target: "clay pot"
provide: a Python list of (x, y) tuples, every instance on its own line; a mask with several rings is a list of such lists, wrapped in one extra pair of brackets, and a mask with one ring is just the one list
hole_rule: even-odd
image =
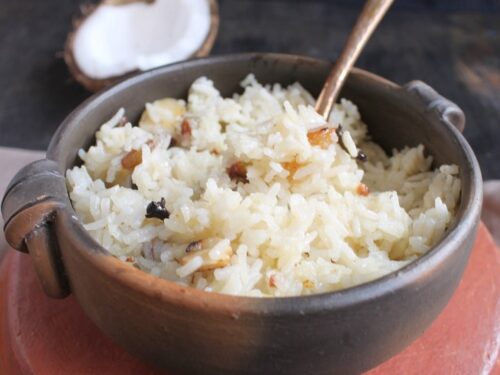
[(328, 62), (298, 56), (274, 54), (241, 54), (201, 59), (172, 65), (137, 75), (87, 100), (64, 121), (53, 138), (47, 153), (47, 159), (33, 163), (19, 172), (8, 189), (2, 205), (7, 240), (16, 249), (30, 253), (41, 282), (49, 295), (60, 298), (72, 292), (86, 313), (100, 329), (131, 352), (173, 373), (222, 374), (353, 374), (367, 370), (399, 352), (424, 331), (444, 307), (457, 286), (469, 256), (477, 228), (482, 198), (482, 185), (479, 167), (471, 148), (461, 134), (465, 120), (461, 110), (421, 81), (399, 86), (373, 74), (357, 69), (353, 70), (341, 95), (356, 103), (375, 140), (387, 149), (423, 143), (437, 165), (453, 163), (459, 165), (462, 192), (457, 218), (443, 239), (425, 255), (398, 271), (371, 282), (342, 291), (302, 297), (278, 298), (250, 298), (216, 294), (178, 285), (142, 272), (113, 257), (95, 242), (85, 230), (70, 204), (63, 173), (77, 162), (77, 150), (91, 146), (97, 128), (123, 106), (132, 122), (137, 120), (146, 102), (165, 96), (185, 97), (189, 86), (199, 76), (209, 76), (225, 96), (239, 90), (239, 81), (252, 71), (261, 82), (288, 84), (299, 80), (313, 95), (318, 93), (330, 67)]

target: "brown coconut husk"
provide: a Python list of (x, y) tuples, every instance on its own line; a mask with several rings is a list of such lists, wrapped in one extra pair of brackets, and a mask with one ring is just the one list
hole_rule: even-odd
[[(102, 4), (118, 6), (139, 1), (151, 3), (155, 0), (103, 0), (100, 4), (85, 6), (81, 8), (81, 16), (74, 20), (72, 30), (68, 35), (65, 43), (64, 52), (64, 60), (73, 78), (91, 92), (95, 92), (114, 84), (131, 76), (139, 72), (138, 70), (132, 71), (118, 76), (114, 76), (104, 79), (94, 79), (84, 74), (79, 67), (74, 57), (73, 48), (75, 36), (82, 23)], [(217, 35), (219, 26), (219, 17), (218, 4), (217, 0), (208, 0), (210, 7), (210, 26), (208, 34), (202, 44), (189, 58), (209, 56)]]

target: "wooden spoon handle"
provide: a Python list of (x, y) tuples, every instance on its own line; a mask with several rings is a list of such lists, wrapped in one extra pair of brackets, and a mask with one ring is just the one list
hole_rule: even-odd
[(340, 56), (330, 72), (316, 103), (316, 111), (327, 119), (349, 72), (372, 33), (383, 17), (394, 0), (367, 0), (361, 13), (357, 20), (355, 25)]

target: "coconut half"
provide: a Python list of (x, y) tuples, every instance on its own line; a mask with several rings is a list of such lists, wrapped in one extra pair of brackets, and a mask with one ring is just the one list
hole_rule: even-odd
[(217, 0), (104, 0), (98, 4), (82, 11), (82, 16), (74, 22), (73, 30), (68, 35), (65, 46), (64, 57), (70, 71), (76, 80), (91, 91), (96, 91), (125, 78), (135, 72), (142, 71), (189, 58), (209, 55), (217, 34), (219, 21)]

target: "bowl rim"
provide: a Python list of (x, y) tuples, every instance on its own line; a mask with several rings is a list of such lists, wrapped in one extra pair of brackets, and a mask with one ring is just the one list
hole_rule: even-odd
[[(470, 235), (474, 235), (479, 218), (482, 200), (482, 179), (478, 162), (470, 146), (460, 132), (448, 123), (441, 121), (441, 125), (445, 127), (450, 136), (454, 137), (468, 163), (468, 170), (462, 175), (470, 177), (466, 181), (462, 181), (461, 207), (453, 224), (442, 239), (424, 254), (401, 268), (371, 281), (336, 291), (296, 296), (272, 297), (261, 297), (239, 296), (206, 291), (189, 286), (183, 286), (172, 281), (155, 276), (130, 266), (115, 257), (95, 241), (84, 228), (71, 204), (60, 212), (58, 226), (67, 233), (77, 248), (86, 250), (78, 251), (83, 258), (101, 272), (134, 291), (170, 303), (181, 304), (191, 308), (225, 312), (233, 316), (237, 310), (239, 314), (277, 315), (282, 316), (309, 313), (320, 313), (326, 309), (339, 309), (372, 300), (417, 283), (420, 278), (438, 268)], [(93, 95), (72, 111), (59, 127), (51, 140), (46, 157), (57, 162), (62, 161), (58, 146), (64, 139), (64, 133), (84, 110), (94, 110), (97, 102), (150, 78), (184, 69), (230, 61), (235, 62), (256, 59), (268, 59), (291, 60), (309, 64), (331, 64), (328, 61), (300, 55), (275, 53), (241, 53), (206, 57), (174, 63), (135, 75), (103, 91)], [(404, 91), (401, 86), (377, 75), (354, 67), (350, 75), (357, 75), (394, 89)], [(463, 188), (468, 182), (469, 186), (469, 196), (463, 197)]]

